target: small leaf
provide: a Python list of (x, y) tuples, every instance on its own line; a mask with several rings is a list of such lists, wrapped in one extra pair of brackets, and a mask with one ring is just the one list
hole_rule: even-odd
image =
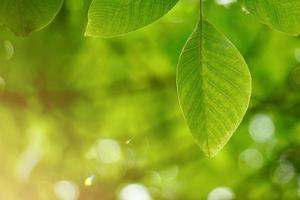
[(33, 31), (38, 30), (44, 27), (50, 23), (54, 18), (60, 9), (63, 2), (63, 0), (1, 0), (0, 5), (0, 24), (8, 27), (14, 33), (19, 36), (26, 36)]
[(239, 52), (227, 38), (219, 32), (207, 21), (200, 22), (190, 37), (185, 46), (181, 55), (177, 71), (177, 85), (179, 100), (186, 120), (191, 132), (197, 143), (207, 156), (211, 157), (217, 154), (220, 149), (225, 145), (239, 125), (247, 109), (249, 103), (251, 92), (251, 77), (246, 64)]
[(275, 29), (282, 32), (294, 35), (300, 35), (300, 0), (241, 0), (247, 10), (254, 15), (259, 18), (262, 22)]
[(88, 23), (86, 33), (87, 36), (95, 36), (110, 37), (123, 34), (129, 32), (136, 30), (149, 24), (157, 20), (167, 13), (171, 9), (175, 6), (178, 0), (93, 0), (89, 10), (88, 19)]

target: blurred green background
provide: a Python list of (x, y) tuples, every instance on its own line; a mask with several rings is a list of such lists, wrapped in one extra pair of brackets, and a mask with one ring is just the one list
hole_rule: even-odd
[(213, 159), (206, 158), (194, 142), (187, 128), (180, 110), (176, 94), (175, 73), (178, 57), (183, 46), (197, 21), (198, 11), (198, 0), (181, 0), (175, 8), (166, 16), (152, 25), (121, 37), (108, 39), (84, 37), (89, 0), (66, 0), (64, 5), (58, 16), (48, 27), (25, 38), (19, 38), (3, 28), (0, 29), (0, 200), (115, 200), (223, 200), (238, 199), (245, 200), (300, 199), (300, 37), (291, 37), (272, 30), (260, 23), (237, 3), (231, 0), (206, 0), (204, 4), (205, 16), (235, 44), (247, 61), (253, 78), (253, 91), (250, 108), (238, 130), (223, 150)]

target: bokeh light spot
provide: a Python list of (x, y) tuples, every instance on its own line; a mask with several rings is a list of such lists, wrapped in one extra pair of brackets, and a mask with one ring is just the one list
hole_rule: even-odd
[(261, 153), (257, 150), (253, 148), (251, 148), (244, 150), (240, 155), (239, 157), (240, 163), (244, 164), (251, 169), (255, 170), (261, 168), (263, 164), (263, 157)]
[(275, 128), (272, 120), (269, 115), (265, 114), (256, 114), (251, 120), (250, 122), (249, 129), (248, 128), (251, 138), (256, 142), (266, 142), (270, 140), (274, 136)]
[(126, 186), (120, 191), (119, 198), (119, 200), (150, 200), (152, 199), (149, 193), (147, 188), (144, 186), (140, 184), (130, 184)]
[(121, 156), (121, 149), (118, 142), (112, 139), (99, 139), (96, 143), (91, 149), (88, 153), (87, 156), (89, 158), (96, 158), (100, 160), (101, 162), (106, 163), (108, 164), (117, 162), (120, 160)]
[(216, 3), (220, 5), (228, 6), (231, 5), (231, 4), (236, 2), (236, 0), (215, 0)]
[(230, 188), (226, 187), (218, 187), (214, 189), (208, 194), (208, 196), (207, 200), (231, 200), (235, 198), (235, 194), (234, 193)]
[(61, 181), (56, 182), (54, 186), (54, 191), (56, 196), (61, 200), (77, 200), (79, 196), (79, 190), (77, 185), (70, 181), (65, 180), (61, 180)]
[(272, 178), (273, 182), (279, 184), (285, 184), (289, 182), (293, 179), (295, 175), (295, 171), (294, 167), (291, 163), (286, 161), (283, 161), (278, 164), (280, 165), (276, 167), (273, 173)]

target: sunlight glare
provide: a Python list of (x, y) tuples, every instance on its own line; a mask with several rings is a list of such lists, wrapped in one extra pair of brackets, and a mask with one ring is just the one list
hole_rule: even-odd
[(84, 182), (84, 185), (87, 186), (91, 186), (92, 185), (94, 180), (96, 176), (94, 175), (90, 175), (92, 176), (87, 177)]

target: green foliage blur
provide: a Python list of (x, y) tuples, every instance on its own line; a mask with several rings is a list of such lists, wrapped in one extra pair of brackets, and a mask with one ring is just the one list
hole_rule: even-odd
[(197, 21), (198, 15), (198, 0), (183, 0), (166, 16), (157, 22), (140, 30), (120, 37), (107, 39), (84, 37), (89, 0), (66, 0), (62, 9), (56, 18), (48, 27), (25, 38), (16, 37), (4, 28), (0, 29), (0, 200), (7, 200), (100, 200), (205, 200), (234, 199), (247, 200), (300, 199), (300, 37), (291, 37), (272, 30), (242, 9), (238, 2), (222, 5), (226, 1), (218, 0), (207, 0), (204, 4), (205, 16), (223, 32), (235, 44), (247, 61), (253, 78), (253, 91), (250, 108), (238, 130), (220, 153), (212, 159), (206, 158), (194, 142), (185, 123), (177, 100), (175, 74), (178, 57), (183, 46)]

